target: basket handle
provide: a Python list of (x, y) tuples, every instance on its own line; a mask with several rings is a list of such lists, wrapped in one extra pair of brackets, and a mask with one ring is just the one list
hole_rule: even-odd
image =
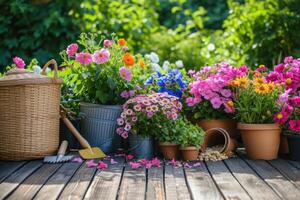
[(41, 73), (42, 75), (46, 75), (46, 70), (49, 66), (50, 65), (52, 64), (54, 67), (54, 74), (53, 78), (57, 79), (58, 77), (58, 69), (57, 62), (53, 59), (49, 60), (43, 67)]

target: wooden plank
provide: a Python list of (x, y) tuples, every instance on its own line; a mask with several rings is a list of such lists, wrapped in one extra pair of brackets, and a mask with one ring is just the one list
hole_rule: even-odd
[(291, 163), (293, 166), (300, 170), (300, 161), (297, 161), (287, 160), (287, 162)]
[(10, 161), (0, 161), (0, 183), (4, 181), (4, 179), (8, 177), (8, 176), (19, 168), (23, 166), (26, 162), (20, 161), (16, 162)]
[(235, 178), (228, 169), (222, 161), (212, 162), (213, 161), (209, 161), (207, 162), (206, 162), (208, 169), (212, 175), (212, 176), (223, 195), (226, 199), (241, 199), (245, 200), (247, 199), (251, 199), (247, 193)]
[(98, 168), (88, 168), (86, 164), (87, 163), (83, 163), (79, 169), (76, 172), (66, 186), (59, 197), (59, 199), (73, 199), (71, 200), (83, 199), (84, 196), (90, 184), (90, 183), (94, 176), (97, 169)]
[(278, 171), (268, 163), (266, 161), (260, 160), (250, 160), (243, 157), (244, 159), (254, 170), (269, 186), (273, 188), (273, 189), (281, 198), (286, 199), (291, 199), (295, 200), (296, 199), (300, 199), (300, 193), (296, 186), (294, 185), (288, 180)]
[(118, 199), (123, 200), (140, 200), (145, 198), (146, 184), (146, 170), (144, 167), (134, 170), (131, 169), (130, 166), (126, 165), (122, 181), (120, 188)]
[(295, 185), (300, 189), (300, 170), (298, 169), (288, 162), (282, 159), (276, 159), (278, 160), (273, 160), (268, 162), (279, 171)]
[(61, 164), (44, 164), (43, 166), (36, 171), (30, 176), (22, 183), (20, 185), (8, 198), (9, 199), (21, 199), (23, 200), (32, 199), (39, 190), (48, 179), (50, 177), (61, 167)]
[(27, 163), (19, 169), (11, 174), (7, 179), (0, 184), (0, 199), (4, 199), (6, 197), (15, 189), (29, 176), (37, 169), (41, 166), (42, 166), (42, 162), (40, 161), (32, 161)]
[(188, 188), (186, 184), (183, 168), (181, 167), (177, 168), (173, 168), (175, 167), (169, 165), (165, 165), (165, 187), (166, 199), (175, 200), (186, 200), (191, 199), (190, 192), (189, 194)]
[(191, 192), (192, 199), (212, 199), (216, 200), (223, 199), (222, 195), (221, 194), (215, 184), (206, 167), (204, 163), (202, 162), (200, 163), (202, 164), (200, 167), (188, 169), (186, 167), (185, 172), (187, 180), (187, 184)]
[(82, 164), (78, 163), (65, 163), (44, 185), (39, 191), (36, 195), (34, 199), (39, 199), (52, 200), (57, 199), (60, 193), (67, 184), (68, 182), (76, 171), (80, 166)]
[(97, 199), (115, 199), (117, 198), (119, 186), (123, 175), (124, 159), (118, 159), (114, 159), (119, 163), (114, 165), (110, 165), (108, 169), (102, 170), (98, 170), (86, 194), (84, 199), (92, 199), (90, 200)]
[(159, 168), (155, 167), (154, 167), (147, 170), (147, 184), (146, 199), (153, 200), (153, 199), (160, 200), (164, 200), (165, 198), (164, 186), (163, 179), (163, 166)]
[(276, 199), (280, 199), (274, 191), (261, 179), (260, 178), (243, 160), (238, 157), (237, 157), (225, 160), (225, 162), (229, 168), (232, 173), (238, 181), (244, 188), (253, 199), (270, 199), (274, 200)]

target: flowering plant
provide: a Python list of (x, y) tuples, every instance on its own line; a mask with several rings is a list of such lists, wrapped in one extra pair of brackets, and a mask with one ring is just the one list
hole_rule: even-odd
[(223, 62), (212, 66), (208, 66), (204, 67), (198, 72), (193, 71), (189, 71), (189, 74), (192, 76), (193, 80), (189, 85), (189, 90), (190, 96), (186, 98), (187, 106), (191, 107), (194, 114), (194, 118), (211, 119), (218, 119), (227, 118), (231, 116), (235, 111), (233, 100), (233, 93), (230, 87), (230, 82), (238, 77), (242, 77), (247, 73), (248, 69), (245, 65), (239, 68), (234, 67), (228, 64)]
[(123, 106), (123, 111), (121, 114), (120, 118), (117, 119), (117, 123), (119, 126), (116, 131), (116, 132), (124, 138), (127, 138), (129, 133), (134, 134), (139, 134), (145, 136), (150, 136), (156, 134), (158, 134), (162, 126), (166, 121), (173, 120), (177, 119), (178, 114), (182, 108), (182, 104), (178, 100), (178, 98), (169, 95), (165, 93), (155, 93), (148, 95), (139, 95), (135, 97), (128, 100)]
[(267, 82), (266, 78), (256, 71), (251, 79), (247, 76), (242, 77), (234, 80), (229, 83), (236, 89), (236, 94), (234, 98), (235, 107), (237, 111), (236, 113), (236, 117), (240, 122), (250, 124), (255, 124), (274, 123), (273, 116), (274, 113), (277, 112), (278, 108), (276, 101), (278, 97), (279, 91), (280, 88), (272, 82)]
[(129, 54), (125, 39), (119, 39), (112, 33), (112, 39), (106, 39), (102, 36), (97, 34), (89, 34), (82, 33), (78, 42), (83, 47), (79, 53), (79, 45), (75, 43), (70, 44), (67, 49), (61, 52), (61, 56), (64, 61), (62, 66), (66, 66), (68, 71), (63, 73), (64, 75), (65, 81), (74, 94), (82, 100), (93, 103), (110, 104), (120, 104), (124, 102), (125, 98), (120, 98), (120, 94), (125, 90), (127, 92), (135, 88), (138, 81), (138, 74), (142, 73), (142, 71), (146, 64), (140, 55), (136, 56)]

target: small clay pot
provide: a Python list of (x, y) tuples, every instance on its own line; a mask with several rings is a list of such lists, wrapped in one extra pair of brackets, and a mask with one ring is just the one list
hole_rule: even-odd
[(227, 119), (217, 119), (209, 120), (203, 119), (196, 122), (198, 126), (199, 126), (205, 131), (206, 131), (213, 128), (221, 128), (225, 130), (229, 133), (230, 137), (234, 139), (238, 139), (237, 138), (239, 134), (238, 131), (236, 127), (237, 127), (237, 123), (235, 120)]
[(238, 123), (238, 128), (241, 132), (241, 134), (246, 151), (249, 158), (252, 159), (272, 160), (277, 158), (278, 154), (279, 147), (280, 141), (280, 136), (281, 130), (279, 125), (277, 124), (248, 124)]
[(283, 154), (289, 154), (289, 148), (287, 136), (283, 134), (281, 134), (280, 139), (279, 154), (285, 155)]
[(159, 142), (159, 146), (160, 150), (162, 153), (165, 159), (169, 160), (176, 159), (177, 159), (179, 150), (178, 152), (179, 145), (174, 143), (164, 142)]
[(213, 146), (220, 145), (223, 147), (220, 149), (220, 153), (230, 153), (230, 154), (235, 150), (237, 145), (237, 141), (234, 139), (232, 139), (227, 131), (221, 128), (213, 128), (211, 129), (210, 129), (205, 132), (205, 136), (203, 145), (201, 146), (201, 150), (204, 151), (205, 151), (207, 147), (211, 147)]
[(199, 152), (199, 148), (192, 146), (188, 147), (180, 147), (181, 154), (183, 159), (186, 161), (193, 161), (198, 160)]

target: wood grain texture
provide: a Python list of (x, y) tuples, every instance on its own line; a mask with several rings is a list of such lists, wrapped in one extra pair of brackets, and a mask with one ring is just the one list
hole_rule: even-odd
[(0, 161), (0, 183), (12, 173), (19, 168), (25, 164), (27, 162), (18, 161), (20, 162), (6, 161)]
[(0, 184), (0, 199), (4, 199), (6, 197), (15, 189), (29, 176), (37, 169), (41, 166), (42, 166), (42, 162), (40, 161), (30, 161), (14, 172), (8, 177)]
[(214, 179), (223, 195), (226, 199), (241, 199), (245, 200), (247, 199), (251, 199), (248, 194), (244, 189), (234, 177), (222, 161), (213, 162), (209, 161), (210, 162), (206, 162), (208, 169), (212, 175), (213, 179)]
[(124, 159), (118, 159), (114, 158), (118, 163), (114, 165), (110, 165), (108, 169), (102, 170), (98, 170), (86, 194), (84, 199), (92, 199), (90, 200), (99, 199), (101, 196), (101, 199), (116, 199), (118, 192), (119, 186), (122, 178), (123, 172), (124, 163)]
[(165, 198), (164, 184), (163, 173), (163, 166), (162, 166), (159, 168), (155, 167), (148, 169), (147, 180), (147, 184), (146, 199), (149, 200), (154, 200), (152, 199), (160, 200), (164, 200)]
[(221, 194), (215, 184), (206, 167), (204, 163), (202, 162), (200, 163), (203, 164), (199, 167), (190, 169), (185, 169), (185, 172), (188, 186), (191, 192), (191, 195), (193, 199), (207, 199), (216, 200), (223, 199), (222, 195)]
[(293, 184), (288, 180), (278, 171), (268, 163), (266, 161), (258, 160), (251, 160), (244, 158), (245, 160), (254, 170), (269, 186), (273, 188), (273, 189), (281, 198), (286, 199), (291, 199), (295, 200), (296, 199), (300, 199), (300, 195), (299, 191), (295, 185)]
[(94, 176), (97, 169), (98, 168), (88, 168), (86, 164), (87, 163), (83, 163), (79, 169), (76, 172), (63, 190), (58, 199), (73, 199), (71, 200), (83, 199), (86, 192)]
[(11, 200), (15, 199), (17, 200), (21, 198), (22, 198), (22, 200), (32, 199), (34, 196), (48, 179), (50, 177), (61, 167), (61, 164), (44, 164), (43, 166), (36, 171), (30, 176), (22, 183), (19, 186), (19, 187), (7, 198)]
[(182, 167), (176, 168), (173, 167), (168, 165), (165, 165), (165, 187), (166, 199), (175, 200), (186, 200), (191, 199), (191, 197), (188, 188), (186, 184), (183, 168)]
[(80, 164), (78, 163), (65, 163), (43, 186), (36, 195), (34, 199), (47, 200), (57, 199), (60, 193), (66, 185), (76, 171), (80, 166)]
[(123, 175), (123, 179), (120, 188), (118, 199), (123, 200), (140, 200), (145, 199), (146, 183), (146, 170), (144, 167), (134, 170), (131, 169), (130, 166), (126, 165), (125, 170)]
[(273, 200), (280, 199), (274, 191), (261, 179), (260, 178), (243, 160), (237, 157), (236, 157), (226, 160), (225, 161), (225, 162), (235, 177), (248, 193), (251, 197), (253, 199), (261, 199), (268, 200), (272, 199)]

